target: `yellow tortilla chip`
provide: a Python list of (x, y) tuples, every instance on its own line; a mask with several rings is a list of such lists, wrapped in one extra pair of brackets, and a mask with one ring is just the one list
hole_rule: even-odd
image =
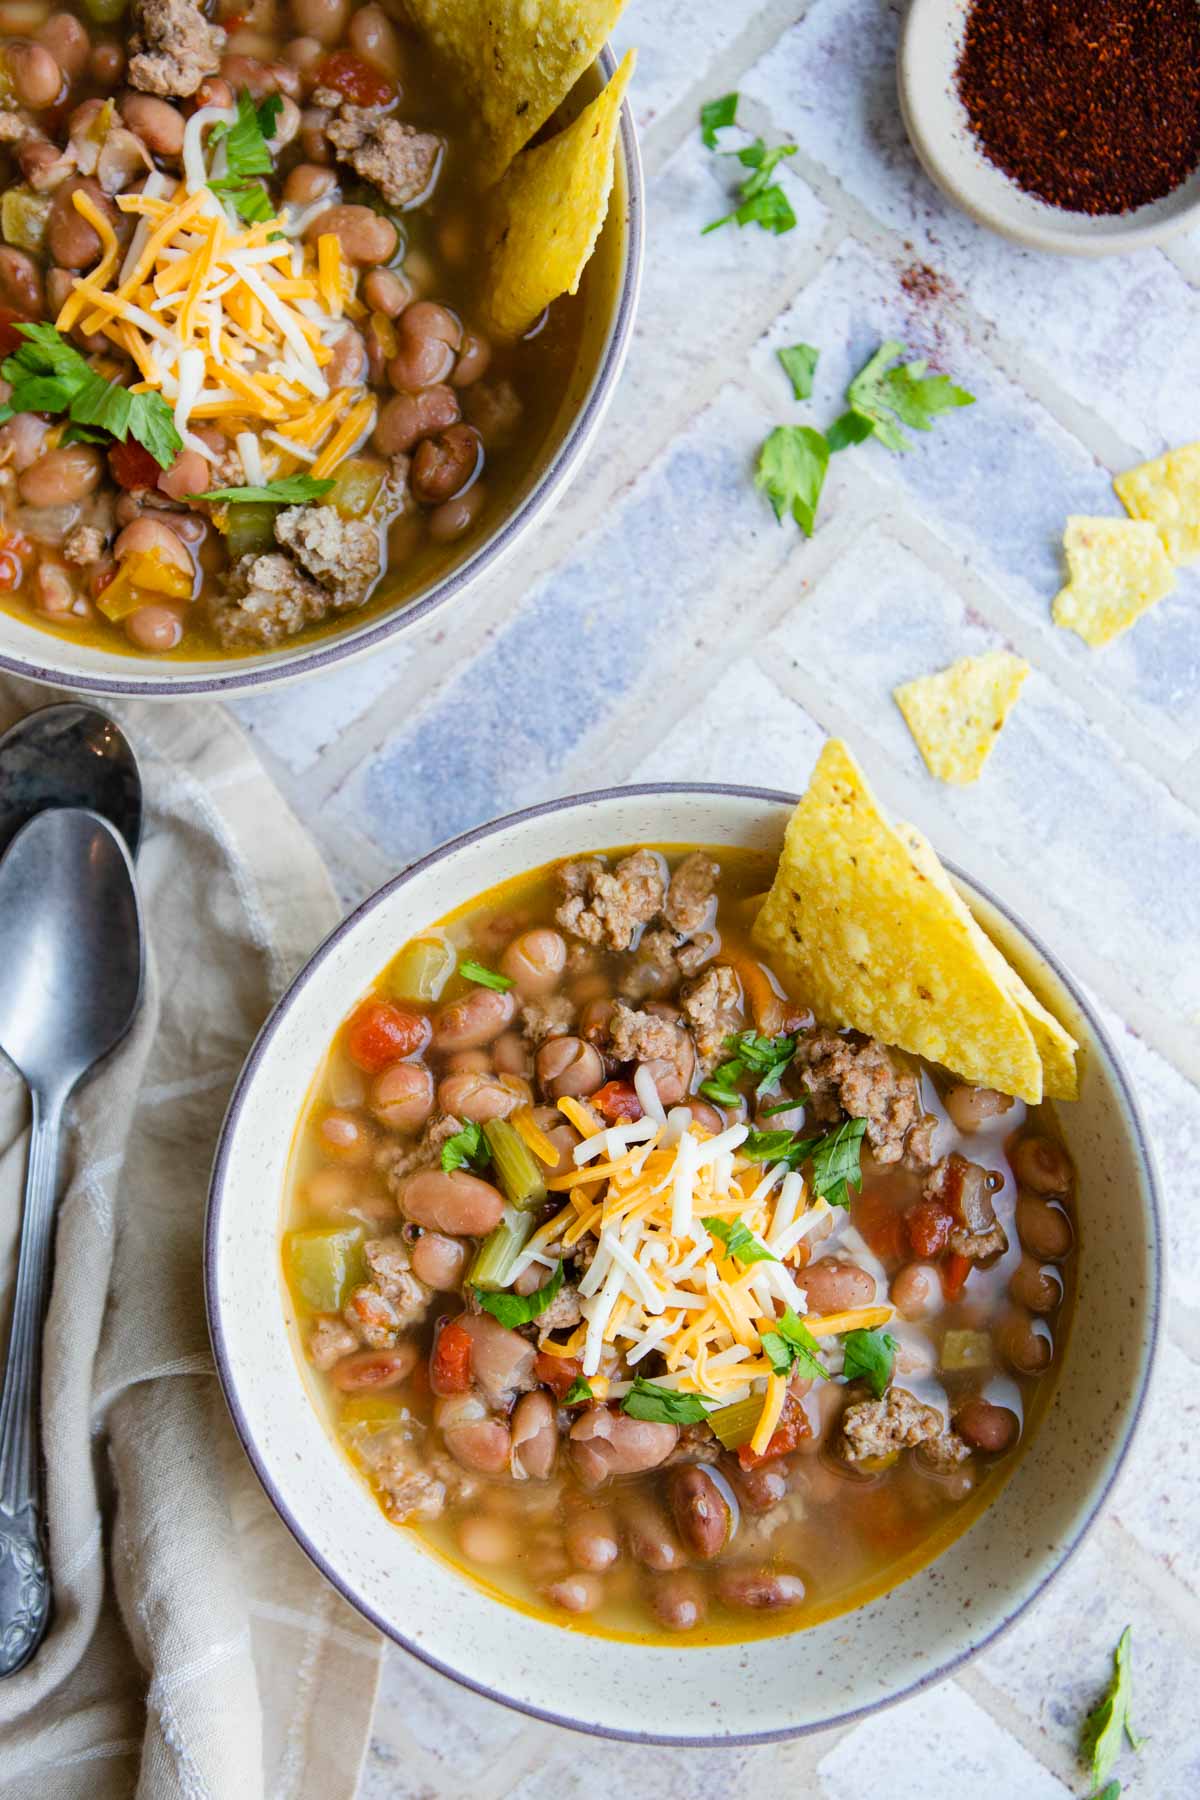
[(1027, 663), (1009, 652), (993, 651), (978, 657), (966, 657), (944, 670), (896, 687), (892, 692), (932, 775), (948, 783), (963, 785), (976, 781), (1030, 669)]
[(1075, 1061), (1077, 1041), (1035, 995), (976, 920), (930, 844), (914, 825), (899, 823), (895, 829), (905, 843), (918, 870), (942, 889), (971, 931), (980, 954), (1006, 986), (1025, 1017), (1042, 1062), (1044, 1094), (1054, 1099), (1073, 1100), (1078, 1099), (1078, 1076)]
[(989, 1086), (1034, 1104), (1043, 1097), (1042, 1067), (1033, 1034), (1008, 985), (979, 946), (977, 930), (955, 897), (918, 867), (901, 835), (886, 822), (863, 774), (844, 745), (832, 740), (822, 751), (807, 792), (789, 822), (775, 881), (754, 925), (754, 938), (784, 968), (819, 1018), (856, 1029), (944, 1066), (971, 1083)]
[(575, 293), (603, 226), (614, 176), (615, 144), (621, 101), (635, 64), (635, 52), (629, 51), (603, 92), (563, 131), (545, 143), (522, 152), (494, 192), (488, 238), (488, 275), (484, 291), (489, 327), (500, 336), (518, 336), (528, 329), (548, 305), (563, 293)]
[(581, 74), (594, 62), (620, 15), (626, 0), (402, 0), (414, 25), (450, 65), (478, 112), (485, 136), (485, 175), (498, 181), (512, 160), (568, 96)]
[(1171, 560), (1178, 565), (1200, 558), (1200, 443), (1192, 443), (1167, 453), (1116, 477), (1114, 488), (1131, 517), (1151, 522), (1159, 532)]
[(1057, 625), (1076, 631), (1091, 647), (1101, 647), (1112, 641), (1175, 587), (1175, 575), (1158, 529), (1146, 520), (1079, 517), (1069, 517), (1063, 542), (1070, 580), (1053, 601), (1052, 615)]

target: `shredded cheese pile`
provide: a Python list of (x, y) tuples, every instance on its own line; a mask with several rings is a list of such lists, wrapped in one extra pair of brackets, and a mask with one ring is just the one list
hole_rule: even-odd
[[(587, 1107), (565, 1098), (558, 1107), (585, 1138), (574, 1150), (575, 1171), (546, 1181), (549, 1191), (566, 1195), (569, 1203), (534, 1234), (515, 1267), (513, 1277), (534, 1262), (553, 1268), (557, 1247), (567, 1250), (591, 1233), (599, 1245), (578, 1290), (584, 1321), (565, 1344), (542, 1346), (552, 1354), (579, 1358), (597, 1398), (619, 1397), (631, 1390), (632, 1380), (591, 1379), (619, 1353), (632, 1371), (653, 1351), (663, 1358), (667, 1373), (653, 1376), (655, 1385), (695, 1393), (729, 1406), (761, 1392), (764, 1404), (750, 1447), (762, 1455), (780, 1419), (788, 1385), (764, 1354), (761, 1334), (774, 1329), (780, 1304), (806, 1315), (807, 1301), (788, 1268), (807, 1234), (831, 1211), (823, 1197), (809, 1201), (803, 1177), (780, 1163), (766, 1168), (738, 1153), (749, 1132), (744, 1123), (708, 1134), (682, 1106), (665, 1115), (639, 1073), (639, 1096), (655, 1105), (639, 1123), (605, 1129)], [(744, 1224), (773, 1256), (744, 1266), (700, 1223), (705, 1217)], [(809, 1315), (805, 1323), (817, 1339), (887, 1323), (894, 1309), (882, 1304), (822, 1317)], [(535, 1129), (528, 1141), (549, 1163), (558, 1159), (548, 1143), (540, 1153)]]
[(347, 316), (362, 316), (354, 272), (344, 261), (336, 235), (321, 234), (314, 248), (297, 241), (315, 212), (285, 206), (275, 218), (242, 227), (208, 185), (210, 173), (220, 174), (224, 147), (219, 145), (208, 169), (202, 133), (217, 123), (232, 125), (238, 117), (234, 108), (207, 107), (198, 110), (185, 126), (182, 181), (154, 171), (139, 194), (118, 194), (116, 205), (139, 220), (123, 260), (112, 224), (86, 192), (76, 191), (72, 203), (102, 241), (102, 257), (95, 269), (77, 278), (55, 322), (60, 333), (77, 326), (102, 335), (133, 360), (141, 376), (132, 391), (159, 390), (171, 406), (183, 445), (213, 460), (213, 452), (191, 426), (216, 420), (237, 445), (247, 483), (256, 484), (301, 469), (324, 478), (373, 428), (377, 402), (360, 385), (331, 389), (325, 373)]

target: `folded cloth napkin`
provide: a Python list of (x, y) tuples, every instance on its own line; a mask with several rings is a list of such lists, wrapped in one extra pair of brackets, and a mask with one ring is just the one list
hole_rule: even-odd
[[(43, 1800), (258, 1800), (333, 1800), (353, 1794), (370, 1726), (381, 1640), (322, 1580), (272, 1511), (237, 1443), (214, 1374), (205, 1321), (201, 1253), (205, 1194), (215, 1139), (234, 1078), (259, 1025), (292, 974), (339, 914), (318, 855), (229, 718), (215, 705), (137, 705), (111, 706), (138, 753), (149, 809), (137, 871), (150, 949), (144, 1002), (130, 1037), (75, 1098), (57, 1230), (52, 1297), (44, 1336), (43, 1419), (54, 1621), (34, 1661), (0, 1685), (0, 1793)], [(26, 1105), (23, 1087), (7, 1068), (0, 1078), (0, 1320), (7, 1321), (24, 1171)], [(0, 726), (58, 696), (15, 682), (0, 682)]]

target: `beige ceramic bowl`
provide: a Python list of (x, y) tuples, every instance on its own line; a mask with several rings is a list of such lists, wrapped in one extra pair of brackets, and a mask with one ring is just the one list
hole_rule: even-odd
[(542, 806), (465, 835), (422, 859), (367, 901), (325, 941), (276, 1009), (254, 1047), (231, 1102), (215, 1162), (207, 1225), (206, 1294), (217, 1367), (241, 1439), (270, 1497), (301, 1545), (350, 1602), (399, 1643), (442, 1672), (485, 1695), (541, 1717), (601, 1734), (672, 1743), (745, 1742), (795, 1734), (854, 1716), (935, 1682), (989, 1642), (1036, 1598), (1097, 1516), (1129, 1446), (1143, 1400), (1158, 1328), (1161, 1251), (1155, 1175), (1137, 1106), (1110, 1045), (1070, 979), (998, 904), (963, 879), (963, 894), (1033, 987), (1059, 1010), (1082, 1042), (1082, 1096), (1061, 1118), (1080, 1176), (1081, 1241), (1077, 1306), (1055, 1396), (1031, 1446), (991, 1509), (934, 1564), (866, 1608), (788, 1637), (721, 1647), (641, 1648), (553, 1625), (499, 1603), (425, 1550), (415, 1536), (389, 1524), (366, 1487), (326, 1435), (293, 1343), (278, 1251), (284, 1177), (292, 1133), (316, 1068), (341, 1018), (405, 939), (490, 886), (553, 859), (631, 842), (688, 842), (778, 850), (794, 797), (744, 788), (665, 786), (608, 791)]
[[(458, 556), (451, 554), (440, 576), (423, 590), (389, 609), (378, 599), (329, 634), (302, 637), (275, 649), (238, 657), (211, 656), (180, 660), (111, 652), (45, 632), (0, 609), (0, 670), (84, 693), (170, 698), (200, 695), (228, 697), (313, 675), (339, 662), (365, 654), (409, 628), (495, 571), (533, 525), (557, 503), (593, 442), (616, 387), (633, 332), (644, 249), (644, 196), (641, 167), (632, 113), (627, 100), (622, 104), (614, 185), (607, 220), (596, 250), (578, 363), (561, 396), (556, 419), (522, 487), (488, 535)], [(582, 108), (605, 84), (616, 66), (612, 52), (605, 48), (596, 64), (581, 77), (564, 109), (569, 114)]]
[(901, 34), (898, 58), (898, 88), (901, 111), (911, 143), (930, 178), (971, 217), (1027, 248), (1088, 257), (1130, 252), (1164, 241), (1200, 221), (1200, 170), (1164, 198), (1125, 214), (1096, 217), (1051, 206), (1026, 193), (984, 157), (971, 130), (957, 90), (956, 76), (969, 0), (912, 0)]

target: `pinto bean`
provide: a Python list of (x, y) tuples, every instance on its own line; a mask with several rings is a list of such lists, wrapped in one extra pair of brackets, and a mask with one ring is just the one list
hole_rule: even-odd
[(43, 110), (55, 102), (63, 88), (63, 74), (52, 52), (42, 44), (31, 42), (16, 42), (9, 45), (5, 53), (5, 59), (14, 90), (21, 105), (35, 111)]
[(493, 1072), (494, 1065), (492, 1056), (488, 1050), (476, 1049), (455, 1052), (446, 1059), (446, 1073), (458, 1073), (487, 1074)]
[(435, 1421), (440, 1429), (448, 1452), (463, 1466), (481, 1473), (497, 1475), (507, 1468), (510, 1452), (510, 1439), (507, 1427), (499, 1420), (491, 1417), (482, 1401), (473, 1393), (439, 1398), (435, 1403)]
[(137, 609), (126, 617), (123, 623), (127, 636), (137, 648), (152, 653), (162, 653), (176, 647), (183, 637), (183, 623), (179, 613), (174, 607), (161, 603), (152, 603)]
[(536, 1350), (532, 1342), (515, 1331), (502, 1326), (489, 1313), (464, 1314), (459, 1322), (472, 1340), (471, 1366), (475, 1380), (493, 1406), (508, 1407), (517, 1391), (532, 1386), (532, 1373)]
[(537, 1078), (547, 1098), (575, 1097), (594, 1092), (604, 1081), (604, 1063), (599, 1051), (592, 1045), (573, 1035), (547, 1038), (538, 1049), (535, 1060)]
[(453, 1074), (443, 1079), (438, 1088), (438, 1103), (441, 1110), (455, 1117), (477, 1123), (508, 1117), (519, 1106), (529, 1104), (532, 1097), (528, 1084), (517, 1077), (465, 1072)]
[(684, 1543), (694, 1556), (702, 1560), (712, 1560), (723, 1550), (730, 1536), (732, 1521), (729, 1506), (717, 1486), (705, 1470), (697, 1465), (680, 1465), (672, 1471), (668, 1484), (669, 1496), (677, 1530)]
[(412, 465), (411, 483), (414, 496), (426, 505), (438, 505), (452, 499), (470, 483), (482, 465), (483, 451), (478, 435), (471, 426), (459, 423), (438, 434), (423, 439), (417, 446)]
[(573, 1151), (580, 1141), (579, 1134), (568, 1124), (556, 1108), (540, 1106), (533, 1109), (534, 1121), (559, 1153), (559, 1162), (545, 1170), (547, 1176), (559, 1176), (574, 1171)]
[(1027, 1312), (1015, 1310), (1001, 1321), (994, 1334), (997, 1345), (1003, 1357), (1016, 1372), (1023, 1374), (1036, 1374), (1048, 1367), (1053, 1357), (1053, 1342), (1048, 1329), (1041, 1321), (1035, 1321)]
[(363, 284), (363, 295), (368, 307), (390, 319), (397, 317), (411, 301), (411, 290), (405, 280), (394, 271), (387, 269), (373, 269), (365, 276)]
[(201, 81), (196, 93), (195, 100), (195, 109), (217, 106), (228, 108), (234, 105), (234, 92), (228, 81), (219, 76), (210, 76)]
[(125, 71), (126, 59), (123, 45), (113, 42), (103, 42), (93, 47), (89, 60), (89, 72), (95, 81), (110, 91), (118, 85)]
[(210, 465), (207, 460), (198, 450), (184, 449), (179, 452), (171, 466), (159, 475), (156, 484), (158, 490), (173, 500), (182, 500), (191, 494), (204, 492), (211, 486)]
[(349, 0), (291, 0), (291, 14), (298, 32), (327, 46), (336, 43), (345, 33), (349, 17)]
[(500, 971), (513, 982), (524, 997), (540, 997), (549, 993), (557, 986), (565, 967), (567, 949), (565, 941), (559, 932), (548, 928), (538, 928), (520, 934), (509, 943), (500, 959)]
[(113, 552), (118, 562), (131, 554), (146, 553), (157, 555), (161, 560), (182, 573), (193, 575), (194, 566), (189, 552), (175, 532), (167, 525), (148, 516), (142, 516), (124, 528), (114, 541)]
[(463, 337), (451, 380), (454, 387), (461, 388), (470, 385), (483, 376), (490, 364), (492, 353), (491, 346), (487, 339), (473, 332), (466, 332)]
[(715, 1107), (703, 1100), (689, 1099), (684, 1102), (693, 1119), (706, 1131), (714, 1135), (719, 1134), (724, 1128), (724, 1121)]
[(464, 535), (476, 521), (484, 508), (487, 496), (483, 485), (478, 482), (461, 494), (433, 509), (428, 516), (428, 530), (430, 538), (437, 542), (451, 542)]
[(396, 250), (398, 239), (396, 228), (391, 221), (366, 206), (351, 204), (336, 204), (320, 214), (310, 222), (304, 233), (306, 242), (315, 243), (318, 236), (331, 233), (338, 238), (342, 253), (346, 260), (359, 266), (369, 266), (388, 262)]
[(1017, 1229), (1023, 1247), (1039, 1259), (1050, 1261), (1062, 1260), (1068, 1253), (1073, 1241), (1073, 1229), (1070, 1218), (1062, 1208), (1042, 1200), (1023, 1196), (1017, 1201), (1016, 1214)]
[[(336, 173), (330, 168), (302, 161), (289, 171), (283, 186), (283, 197), (287, 202), (300, 206), (306, 206), (332, 191), (338, 184)], [(373, 271), (366, 279), (369, 283), (384, 271)]]
[(1063, 1293), (1063, 1282), (1053, 1267), (1040, 1265), (1035, 1258), (1024, 1256), (1010, 1278), (1009, 1294), (1019, 1304), (1036, 1313), (1049, 1313), (1059, 1305)]
[(520, 1542), (514, 1525), (507, 1520), (483, 1514), (471, 1514), (457, 1522), (457, 1532), (460, 1549), (473, 1562), (487, 1566), (499, 1566), (513, 1562), (520, 1553)]
[(462, 1170), (447, 1172), (437, 1169), (425, 1169), (407, 1177), (401, 1184), (397, 1198), (400, 1209), (413, 1223), (454, 1236), (484, 1236), (498, 1224), (503, 1213), (504, 1203), (501, 1193), (490, 1184)]
[(301, 115), (299, 136), (304, 156), (309, 164), (330, 165), (333, 161), (333, 151), (326, 134), (326, 128), (332, 115), (328, 108), (306, 107)]
[(0, 450), (4, 453), (4, 460), (20, 473), (29, 467), (40, 458), (49, 423), (34, 413), (19, 413), (0, 427)]
[(8, 245), (0, 246), (0, 302), (25, 319), (35, 320), (43, 317), (45, 310), (45, 296), (40, 266), (25, 252)]
[(788, 1466), (782, 1459), (776, 1458), (753, 1466), (747, 1470), (742, 1470), (734, 1457), (722, 1457), (723, 1470), (731, 1481), (744, 1508), (751, 1513), (766, 1513), (785, 1498), (788, 1490)]
[(357, 1117), (351, 1112), (332, 1107), (323, 1116), (316, 1127), (326, 1152), (346, 1162), (359, 1166), (369, 1161), (374, 1151), (374, 1138), (365, 1121)]
[(455, 357), (462, 340), (462, 324), (448, 308), (427, 300), (417, 300), (408, 305), (398, 319), (399, 346), (389, 365), (389, 378), (398, 391), (416, 390), (447, 380), (455, 365)]
[(636, 1420), (599, 1404), (585, 1409), (570, 1429), (570, 1451), (576, 1472), (585, 1486), (594, 1487), (611, 1476), (637, 1473), (659, 1466), (670, 1454), (679, 1439), (676, 1425)]
[(400, 40), (389, 18), (380, 6), (369, 3), (353, 14), (348, 27), (348, 39), (350, 46), (358, 55), (374, 65), (394, 80), (400, 75), (403, 61)]
[(516, 1075), (526, 1080), (533, 1074), (532, 1056), (528, 1045), (521, 1035), (515, 1031), (506, 1031), (496, 1040), (492, 1047), (493, 1059), (496, 1069), (505, 1074)]
[(959, 1435), (973, 1448), (991, 1454), (999, 1454), (1009, 1449), (1019, 1436), (1020, 1425), (1016, 1414), (1006, 1407), (998, 1406), (981, 1397), (968, 1400), (954, 1415), (954, 1426)]
[(373, 1115), (389, 1128), (408, 1133), (419, 1132), (433, 1109), (434, 1087), (431, 1071), (419, 1064), (401, 1062), (390, 1065), (376, 1076), (371, 1085), (369, 1105)]
[(130, 91), (121, 96), (118, 103), (121, 114), (130, 130), (136, 133), (153, 153), (163, 158), (174, 158), (182, 153), (185, 122), (182, 114), (166, 100), (156, 96)]
[(424, 1232), (413, 1246), (411, 1255), (412, 1267), (417, 1278), (436, 1291), (450, 1292), (459, 1290), (466, 1269), (468, 1253), (466, 1245), (459, 1239), (436, 1232)]
[(687, 1553), (667, 1512), (648, 1491), (638, 1488), (621, 1497), (620, 1516), (630, 1554), (642, 1565), (658, 1572), (669, 1572), (687, 1565)]
[(1040, 1196), (1065, 1196), (1070, 1192), (1072, 1184), (1072, 1167), (1063, 1148), (1053, 1140), (1045, 1137), (1032, 1136), (1021, 1139), (1012, 1151), (1011, 1164), (1018, 1183), (1023, 1187)]
[(399, 1384), (410, 1374), (417, 1361), (417, 1347), (411, 1342), (402, 1342), (387, 1350), (366, 1350), (349, 1355), (335, 1366), (332, 1376), (334, 1385), (344, 1391), (358, 1391), (388, 1388)]
[(514, 994), (477, 986), (469, 993), (443, 1006), (433, 1015), (432, 1048), (443, 1053), (482, 1047), (488, 1044), (512, 1023), (516, 1008)]
[(599, 1574), (616, 1563), (621, 1552), (616, 1519), (609, 1508), (590, 1507), (572, 1515), (565, 1526), (564, 1541), (568, 1555), (575, 1568)]
[(975, 1132), (988, 1120), (1008, 1111), (1013, 1105), (1012, 1098), (992, 1088), (957, 1084), (947, 1091), (943, 1102), (951, 1121), (959, 1131), (969, 1134)]
[(97, 488), (103, 473), (103, 459), (95, 447), (84, 444), (71, 444), (46, 452), (17, 478), (20, 498), (28, 505), (38, 507), (59, 506), (82, 500)]
[(64, 76), (70, 81), (76, 80), (87, 66), (91, 50), (91, 43), (87, 30), (74, 15), (66, 12), (56, 12), (36, 31), (36, 41), (47, 49), (54, 58)]
[(309, 84), (318, 64), (322, 61), (325, 53), (324, 48), (317, 39), (309, 36), (301, 36), (290, 41), (283, 50), (283, 60), (298, 71), (302, 77), (310, 77)]
[(60, 565), (44, 561), (39, 564), (36, 572), (37, 610), (45, 616), (61, 619), (70, 617), (78, 598), (69, 572)]
[(98, 260), (102, 248), (99, 236), (73, 205), (72, 195), (77, 191), (84, 191), (95, 205), (112, 220), (113, 210), (110, 201), (99, 184), (89, 179), (73, 177), (63, 183), (56, 191), (47, 217), (46, 246), (54, 262), (66, 268), (80, 270), (89, 267)]
[(805, 1584), (799, 1575), (735, 1566), (719, 1571), (717, 1579), (718, 1594), (725, 1605), (736, 1610), (782, 1610), (802, 1603), (805, 1596)]
[(511, 1424), (511, 1472), (516, 1479), (546, 1480), (553, 1471), (558, 1447), (558, 1437), (554, 1405), (545, 1391), (537, 1390), (520, 1396), (514, 1409)]
[(542, 1590), (545, 1598), (568, 1612), (581, 1614), (594, 1611), (603, 1599), (603, 1586), (598, 1575), (576, 1572), (549, 1583)]
[(707, 1595), (703, 1580), (691, 1570), (680, 1570), (660, 1576), (648, 1584), (646, 1592), (655, 1617), (665, 1629), (682, 1632), (692, 1630), (704, 1621), (707, 1610)]
[(37, 192), (46, 192), (55, 188), (73, 172), (74, 158), (71, 152), (46, 139), (28, 135), (17, 147), (17, 161), (26, 182)]
[(833, 1258), (822, 1258), (796, 1276), (796, 1284), (806, 1294), (810, 1310), (818, 1314), (833, 1313), (869, 1304), (874, 1299), (876, 1286), (874, 1277), (856, 1265)]
[(942, 1301), (941, 1283), (936, 1268), (932, 1263), (915, 1262), (904, 1265), (893, 1277), (890, 1286), (890, 1296), (892, 1303), (903, 1318), (913, 1320), (923, 1317), (937, 1308)]
[(324, 369), (325, 376), (331, 388), (359, 384), (365, 381), (367, 376), (367, 353), (366, 346), (360, 332), (348, 325), (333, 342), (331, 359)]
[(460, 417), (459, 402), (452, 389), (445, 386), (434, 386), (418, 394), (400, 393), (385, 403), (380, 412), (373, 435), (373, 446), (384, 456), (409, 452), (421, 438), (454, 424)]

